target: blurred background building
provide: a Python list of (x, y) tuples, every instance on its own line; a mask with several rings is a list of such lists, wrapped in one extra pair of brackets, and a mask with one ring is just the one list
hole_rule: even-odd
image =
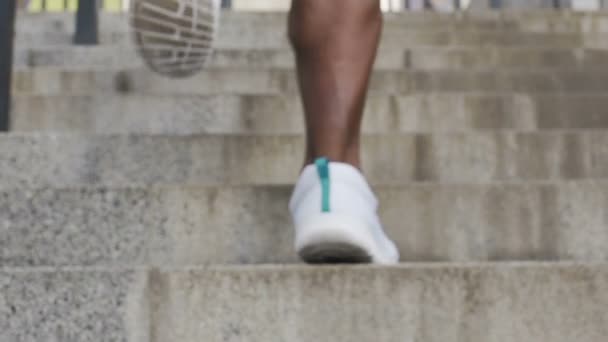
[[(496, 7), (513, 8), (541, 8), (552, 7), (571, 8), (579, 10), (595, 10), (605, 7), (608, 3), (606, 0), (498, 0), (491, 1), (479, 0), (462, 0), (458, 1), (450, 0), (382, 0), (382, 5), (385, 10), (401, 10), (405, 8), (414, 9), (433, 8), (439, 10), (452, 10), (458, 6), (465, 8), (470, 6), (481, 8), (492, 6), (492, 2)], [(63, 11), (66, 9), (74, 11), (77, 8), (78, 0), (18, 0), (18, 7), (22, 9), (26, 8), (30, 11), (34, 12), (45, 11)], [(233, 9), (240, 10), (254, 11), (263, 10), (286, 10), (289, 6), (290, 0), (231, 0), (227, 1)], [(107, 11), (122, 11), (128, 8), (130, 0), (100, 0), (100, 6)]]

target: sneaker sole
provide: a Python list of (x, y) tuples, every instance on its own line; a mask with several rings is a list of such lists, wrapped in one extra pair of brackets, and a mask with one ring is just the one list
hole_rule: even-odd
[(315, 264), (348, 264), (371, 263), (373, 259), (365, 250), (357, 246), (344, 243), (325, 243), (304, 247), (299, 253), (300, 258), (306, 263)]
[(388, 264), (398, 262), (389, 260), (384, 254), (383, 248), (377, 246), (375, 240), (366, 227), (359, 222), (345, 216), (333, 214), (323, 214), (296, 228), (296, 241), (295, 245), (297, 253), (303, 261), (311, 264), (332, 263), (375, 263)]
[[(164, 76), (179, 78), (192, 76), (204, 67), (209, 59), (216, 36), (220, 13), (219, 8), (220, 0), (199, 0), (194, 7), (190, 6), (186, 7), (180, 0), (132, 0), (130, 12), (130, 23), (138, 53), (152, 70)], [(183, 11), (184, 8), (189, 9), (190, 15)]]

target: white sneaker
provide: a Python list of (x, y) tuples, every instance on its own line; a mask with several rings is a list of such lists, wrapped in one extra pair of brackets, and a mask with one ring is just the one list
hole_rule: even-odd
[(367, 182), (359, 170), (349, 164), (330, 162), (325, 158), (320, 158), (312, 165), (307, 166), (303, 171), (297, 183), (289, 205), (296, 231), (295, 248), (300, 257), (307, 263), (363, 263), (394, 264), (398, 262), (399, 256), (396, 246), (385, 234), (377, 214), (378, 202)]

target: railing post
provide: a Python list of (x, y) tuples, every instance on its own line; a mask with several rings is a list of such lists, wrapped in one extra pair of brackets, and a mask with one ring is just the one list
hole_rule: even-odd
[(407, 0), (404, 5), (406, 9), (413, 11), (417, 11), (422, 10), (426, 7), (425, 6), (426, 1), (422, 0)]
[(13, 54), (13, 46), (15, 27), (16, 0), (1, 0), (0, 3), (0, 131), (8, 132), (10, 125), (10, 113), (11, 91), (11, 81)]
[(76, 16), (76, 25), (74, 39), (74, 43), (78, 45), (95, 45), (99, 43), (98, 32), (98, 8), (96, 0), (79, 0)]
[(502, 1), (500, 0), (490, 0), (490, 8), (495, 9), (500, 9), (502, 6)]

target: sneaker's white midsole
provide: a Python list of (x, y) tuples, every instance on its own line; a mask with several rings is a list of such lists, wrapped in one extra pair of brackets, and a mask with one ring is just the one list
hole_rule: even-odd
[(386, 251), (386, 247), (380, 246), (370, 231), (370, 228), (364, 225), (361, 221), (355, 220), (347, 216), (333, 213), (324, 213), (316, 217), (301, 224), (296, 227), (296, 233), (295, 248), (298, 253), (306, 248), (326, 244), (343, 244), (355, 246), (362, 249), (369, 254), (374, 263), (387, 264), (391, 264), (397, 262), (391, 259), (390, 254)]

